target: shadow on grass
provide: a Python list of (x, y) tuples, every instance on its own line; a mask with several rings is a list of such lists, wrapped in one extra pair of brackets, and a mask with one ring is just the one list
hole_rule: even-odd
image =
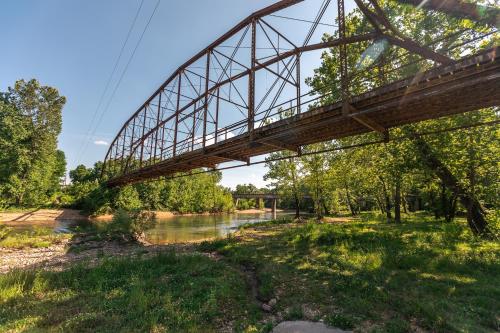
[(498, 243), (476, 240), (469, 235), (465, 223), (449, 224), (428, 220), (419, 223), (414, 219), (398, 225), (366, 220), (347, 224), (309, 224), (292, 228), (284, 228), (266, 237), (245, 236), (245, 231), (241, 236), (245, 241), (230, 240), (214, 242), (211, 247), (205, 243), (201, 249), (216, 250), (225, 256), (226, 262), (250, 264), (255, 267), (263, 285), (280, 298), (279, 306), (282, 311), (290, 313), (297, 319), (297, 305), (308, 305), (317, 311), (316, 317), (322, 317), (337, 327), (351, 328), (356, 326), (363, 331), (405, 332), (417, 327), (432, 331), (456, 331), (491, 332), (499, 329), (500, 287), (500, 247)]
[(260, 314), (249, 298), (244, 280), (239, 273), (202, 255), (178, 255), (171, 253), (161, 253), (154, 256), (116, 259), (105, 259), (93, 268), (83, 262), (60, 272), (34, 271), (16, 271), (0, 276), (0, 331), (58, 330), (80, 332), (141, 331), (162, 332), (160, 331), (205, 332), (215, 331), (230, 322), (236, 323), (253, 322), (257, 320)]

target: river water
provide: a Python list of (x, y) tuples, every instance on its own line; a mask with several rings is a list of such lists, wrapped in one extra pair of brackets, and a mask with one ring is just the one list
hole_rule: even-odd
[[(153, 229), (148, 230), (145, 234), (148, 241), (154, 244), (164, 244), (182, 242), (196, 241), (218, 237), (222, 237), (236, 230), (240, 225), (270, 220), (272, 219), (272, 212), (261, 213), (245, 213), (212, 215), (178, 216), (163, 219), (159, 219)], [(286, 212), (277, 212), (278, 218), (291, 214)]]
[[(229, 233), (236, 231), (238, 227), (244, 224), (272, 220), (272, 212), (263, 212), (261, 213), (238, 213), (232, 214), (175, 216), (158, 220), (153, 228), (145, 232), (146, 240), (153, 244), (166, 244), (171, 243), (197, 241), (219, 237), (223, 237)], [(85, 222), (68, 219), (67, 220), (47, 221), (39, 221), (26, 223), (22, 222), (8, 223), (16, 232), (22, 232), (34, 230), (37, 228), (47, 228), (51, 229), (56, 233), (69, 233), (73, 231), (75, 227)], [(277, 218), (288, 216), (294, 213), (288, 212), (277, 212)]]

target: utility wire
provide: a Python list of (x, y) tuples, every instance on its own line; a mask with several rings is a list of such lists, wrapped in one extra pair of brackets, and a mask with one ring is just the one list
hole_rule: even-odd
[[(92, 136), (94, 135), (102, 120), (104, 115), (108, 110), (113, 100), (116, 93), (119, 88), (124, 77), (134, 57), (151, 22), (160, 4), (161, 0), (158, 0), (139, 38), (130, 57), (129, 58), (111, 95), (107, 103), (105, 108), (101, 114), (95, 127), (91, 135)], [(85, 152), (85, 149), (82, 153), (82, 156)]]
[(78, 154), (79, 158), (77, 164), (79, 164), (81, 160), (82, 152), (82, 147), (84, 151), (88, 145), (90, 138), (91, 137), (87, 138), (94, 124), (94, 122), (101, 107), (108, 89), (123, 55), (125, 48), (130, 38), (132, 32), (136, 24), (139, 15), (144, 3), (144, 0), (142, 0), (137, 10), (133, 20), (130, 26), (127, 34), (115, 63), (112, 71), (108, 79), (103, 92), (100, 97), (97, 107), (94, 112), (93, 116), (90, 123), (85, 135), (85, 137), (88, 140), (81, 144), (78, 150)]
[[(290, 20), (302, 22), (313, 24), (317, 23), (316, 22), (303, 19), (301, 19), (290, 17), (278, 15), (271, 14), (270, 17), (280, 18)], [(336, 25), (328, 24), (326, 23), (318, 22), (317, 24), (319, 25), (331, 27), (339, 27)]]

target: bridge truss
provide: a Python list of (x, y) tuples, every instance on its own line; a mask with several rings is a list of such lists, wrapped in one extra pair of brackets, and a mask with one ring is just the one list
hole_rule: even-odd
[[(299, 153), (303, 145), (374, 131), (386, 137), (391, 127), (497, 105), (500, 101), (500, 83), (499, 56), (495, 45), (476, 53), (479, 45), (497, 38), (498, 9), (481, 10), (486, 16), (477, 17), (477, 7), (457, 0), (448, 0), (446, 4), (455, 3), (452, 7), (439, 7), (435, 0), (426, 2), (425, 7), (434, 11), (443, 11), (458, 18), (483, 19), (482, 29), (463, 28), (422, 45), (414, 42), (389, 20), (376, 0), (353, 0), (369, 25), (363, 32), (349, 33), (345, 23), (344, 0), (324, 0), (317, 4), (317, 15), (312, 22), (290, 21), (283, 13), (300, 11), (303, 0), (282, 0), (249, 16), (177, 69), (141, 107), (127, 120), (110, 146), (105, 159), (103, 175), (112, 187), (201, 168), (214, 168), (219, 164), (232, 161), (250, 162), (251, 157), (281, 150), (291, 150)], [(337, 56), (336, 80), (327, 87), (313, 91), (305, 82), (304, 67), (316, 63), (326, 49)], [(358, 60), (350, 55), (359, 47), (365, 50)], [(328, 25), (321, 21), (330, 13), (335, 14)], [(331, 36), (325, 38), (320, 30), (326, 26)], [(397, 0), (401, 3), (417, 4), (412, 0)]]

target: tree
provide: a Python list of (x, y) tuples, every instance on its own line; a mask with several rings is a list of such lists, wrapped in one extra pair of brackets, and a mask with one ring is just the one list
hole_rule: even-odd
[(49, 198), (58, 188), (59, 179), (64, 173), (65, 165), (64, 154), (57, 151), (57, 138), (61, 131), (62, 121), (62, 109), (66, 101), (65, 97), (59, 95), (57, 89), (41, 85), (35, 80), (26, 81), (20, 80), (5, 93), (0, 93), (0, 178), (2, 182), (2, 192), (3, 200), (18, 206), (35, 206), (45, 204)]
[[(318, 218), (318, 219), (329, 213), (329, 209), (326, 203), (326, 179), (328, 163), (329, 154), (325, 153), (326, 154), (315, 154), (303, 156), (302, 159), (303, 168), (305, 176), (304, 181), (308, 188), (314, 202), (314, 211)], [(325, 149), (329, 144), (324, 143), (308, 146), (304, 151), (306, 152)]]
[[(456, 199), (460, 198), (463, 207), (466, 211), (473, 233), (483, 233), (486, 229), (484, 214), (486, 211), (481, 203), (480, 198), (489, 204), (498, 206), (498, 201), (490, 196), (491, 184), (498, 183), (498, 174), (494, 154), (499, 152), (494, 143), (498, 138), (498, 132), (487, 128), (483, 131), (469, 131), (467, 136), (460, 132), (435, 135), (433, 139), (416, 136), (417, 131), (441, 128), (445, 125), (467, 125), (479, 120), (498, 119), (498, 114), (491, 110), (482, 110), (471, 113), (449, 117), (447, 121), (437, 120), (426, 121), (420, 124), (403, 127), (403, 133), (414, 137), (413, 143), (398, 144), (392, 143), (385, 145), (385, 149), (375, 148), (368, 150), (361, 148), (378, 172), (376, 176), (381, 186), (386, 208), (379, 205), (387, 214), (388, 219), (391, 219), (390, 207), (395, 206), (396, 221), (400, 220), (400, 207), (405, 198), (402, 194), (406, 186), (405, 181), (412, 178), (441, 183), (440, 211), (444, 212), (447, 219), (452, 219), (456, 207)], [(495, 36), (480, 43), (462, 43), (490, 29), (467, 20), (461, 20), (436, 13), (428, 16), (426, 12), (410, 7), (402, 7), (390, 1), (380, 1), (391, 25), (397, 27), (398, 33), (407, 36), (421, 45), (429, 45), (434, 41), (461, 28), (463, 32), (441, 43), (439, 51), (451, 57), (459, 57), (464, 54), (495, 43)], [(425, 60), (421, 61), (420, 57), (401, 48), (392, 47), (384, 40), (376, 40), (370, 46), (368, 42), (349, 45), (347, 62), (349, 73), (350, 94), (356, 95), (388, 82), (414, 75), (432, 66), (432, 62)], [(318, 104), (331, 103), (340, 99), (340, 78), (338, 48), (323, 52), (321, 66), (315, 70), (313, 78), (307, 78), (307, 83), (324, 96)], [(347, 35), (370, 31), (370, 22), (365, 19), (357, 9), (346, 18)], [(423, 166), (434, 173), (433, 178), (409, 176), (421, 173), (417, 166)], [(396, 67), (398, 62), (382, 60), (393, 56), (398, 58), (408, 66)], [(391, 134), (402, 134), (400, 130), (393, 130)], [(426, 184), (419, 184), (420, 189), (424, 189)], [(350, 177), (348, 171), (344, 178)], [(437, 199), (431, 205), (437, 205)], [(331, 37), (325, 36), (325, 41)]]
[[(291, 153), (286, 151), (284, 152), (271, 153), (266, 160), (266, 167), (268, 168), (268, 172), (264, 176), (264, 180), (273, 180), (271, 186), (280, 194), (286, 197), (292, 197), (294, 202), (295, 210), (295, 216), (297, 219), (300, 215), (300, 203), (302, 198), (301, 187), (302, 178), (301, 173), (301, 166), (300, 159), (290, 157), (289, 159), (281, 159), (281, 158), (286, 157), (291, 155)], [(279, 158), (280, 160), (272, 161)]]

